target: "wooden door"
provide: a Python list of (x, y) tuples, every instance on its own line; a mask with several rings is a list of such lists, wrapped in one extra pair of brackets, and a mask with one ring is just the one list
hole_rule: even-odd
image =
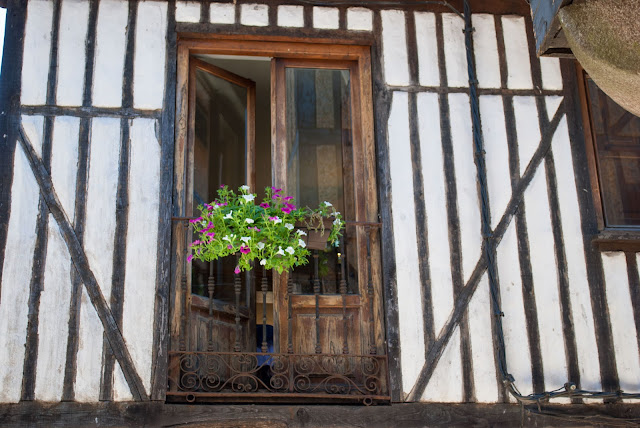
[[(197, 207), (216, 198), (219, 186), (224, 183), (235, 189), (245, 184), (255, 189), (255, 82), (191, 56), (189, 75), (189, 119), (190, 175), (187, 208), (189, 217), (197, 217), (199, 212)], [(255, 352), (255, 322), (253, 314), (255, 306), (255, 287), (252, 275), (248, 273), (237, 274), (233, 272), (236, 260), (231, 257), (207, 263), (195, 260), (189, 265), (191, 273), (188, 277), (188, 351), (243, 352)]]
[(310, 264), (274, 278), (274, 309), (277, 315), (276, 349), (283, 353), (304, 354), (340, 354), (367, 355), (381, 353), (383, 345), (379, 271), (379, 227), (376, 210), (375, 179), (371, 180), (372, 158), (368, 158), (363, 144), (360, 102), (362, 94), (358, 63), (345, 61), (326, 61), (291, 59), (274, 59), (272, 65), (273, 119), (274, 141), (272, 147), (273, 176), (276, 187), (284, 189), (285, 194), (294, 196), (299, 205), (315, 207), (326, 201), (334, 205), (348, 223), (339, 247), (311, 251)]

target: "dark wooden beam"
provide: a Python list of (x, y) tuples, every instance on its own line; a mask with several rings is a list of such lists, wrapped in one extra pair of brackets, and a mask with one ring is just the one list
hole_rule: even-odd
[(175, 405), (159, 403), (56, 403), (24, 402), (15, 404), (0, 404), (0, 425), (7, 427), (40, 426), (92, 426), (98, 424), (105, 427), (118, 426), (184, 426), (281, 428), (290, 427), (322, 427), (329, 426), (374, 428), (379, 427), (400, 426), (404, 428), (423, 427), (514, 426), (549, 426), (568, 427), (595, 424), (606, 426), (632, 425), (640, 416), (640, 406), (628, 404), (604, 405), (543, 406), (541, 410), (536, 407), (521, 407), (515, 404), (498, 404), (494, 405), (468, 404), (409, 403), (386, 406), (294, 405)]
[(90, 299), (100, 319), (111, 347), (121, 367), (134, 399), (141, 401), (147, 401), (148, 397), (141, 379), (136, 369), (125, 343), (121, 332), (92, 271), (81, 243), (63, 209), (54, 189), (51, 177), (47, 171), (44, 164), (35, 151), (23, 128), (20, 126), (20, 136), (18, 140), (25, 153), (40, 189), (41, 195), (59, 227), (64, 240), (68, 248), (72, 261), (84, 284)]

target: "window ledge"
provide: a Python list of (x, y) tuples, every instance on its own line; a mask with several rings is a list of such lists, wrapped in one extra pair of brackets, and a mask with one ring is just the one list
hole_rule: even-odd
[(602, 251), (640, 251), (640, 229), (605, 229), (598, 234), (593, 236), (592, 243), (598, 247)]

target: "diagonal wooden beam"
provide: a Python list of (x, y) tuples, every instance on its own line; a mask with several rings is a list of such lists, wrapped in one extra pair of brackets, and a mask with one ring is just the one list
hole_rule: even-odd
[(95, 277), (90, 267), (82, 246), (72, 226), (63, 209), (54, 189), (51, 177), (45, 168), (43, 163), (35, 151), (21, 124), (20, 127), (20, 136), (18, 140), (23, 148), (47, 206), (60, 228), (61, 233), (69, 251), (73, 263), (81, 279), (85, 285), (86, 290), (103, 326), (105, 334), (122, 370), (135, 401), (148, 401), (149, 399), (141, 379), (138, 373), (113, 315), (102, 293)]
[[(472, 274), (457, 298), (448, 320), (435, 341), (429, 348), (425, 358), (425, 363), (412, 389), (407, 397), (407, 401), (418, 401), (423, 394), (434, 371), (455, 329), (459, 324), (482, 277), (487, 268), (487, 263), (483, 250)], [(498, 224), (493, 232), (494, 247), (497, 248), (512, 218), (523, 198), (525, 192), (532, 180), (546, 154), (550, 149), (554, 134), (564, 113), (564, 102), (563, 100), (547, 129), (542, 136), (540, 143), (529, 164), (513, 192), (509, 202)]]

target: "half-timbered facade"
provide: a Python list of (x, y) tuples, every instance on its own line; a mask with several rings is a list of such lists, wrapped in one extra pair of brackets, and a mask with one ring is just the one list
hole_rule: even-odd
[[(622, 400), (629, 404), (640, 390), (640, 301), (638, 212), (640, 119), (610, 105), (573, 59), (537, 58), (529, 7), (522, 1), (387, 2), (105, 0), (7, 0), (7, 24), (0, 91), (3, 107), (0, 119), (0, 401), (7, 423), (18, 423), (23, 408), (46, 412), (38, 403), (77, 402), (77, 412), (105, 411), (100, 402), (152, 402), (147, 409), (173, 413), (178, 404), (158, 408), (159, 403), (360, 403), (399, 406), (403, 403), (535, 403), (559, 388), (551, 403), (576, 405)], [(342, 247), (329, 251), (315, 250), (308, 269), (282, 276), (256, 268), (249, 274), (232, 274), (225, 263), (188, 263), (189, 222), (221, 183), (250, 184), (253, 192), (272, 184), (305, 201), (330, 200), (342, 209), (347, 223)], [(504, 406), (506, 416), (493, 416), (495, 421), (520, 421), (519, 407)], [(303, 412), (296, 423), (329, 421)], [(287, 421), (286, 411), (273, 410), (271, 421)], [(416, 413), (414, 424), (429, 419)]]

